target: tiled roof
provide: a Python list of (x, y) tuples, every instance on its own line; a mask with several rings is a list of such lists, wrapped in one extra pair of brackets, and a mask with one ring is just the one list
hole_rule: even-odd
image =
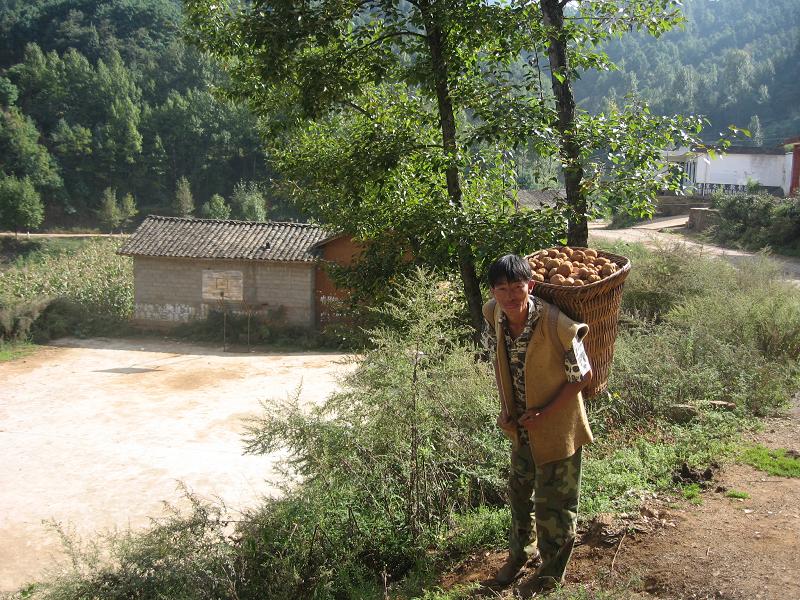
[(518, 206), (533, 209), (537, 209), (545, 207), (552, 207), (556, 205), (557, 199), (566, 199), (566, 189), (537, 190), (519, 189), (517, 193)]
[(317, 225), (281, 222), (258, 222), (185, 218), (157, 216), (148, 216), (117, 253), (124, 255), (137, 256), (213, 259), (228, 259), (303, 262), (313, 261), (316, 257), (313, 246), (331, 234)]

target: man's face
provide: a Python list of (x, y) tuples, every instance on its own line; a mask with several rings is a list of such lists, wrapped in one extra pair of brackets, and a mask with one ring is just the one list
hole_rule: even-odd
[(520, 314), (527, 310), (528, 300), (529, 294), (533, 286), (533, 280), (527, 281), (522, 281), (508, 282), (504, 280), (500, 280), (491, 290), (492, 294), (504, 312), (511, 315)]

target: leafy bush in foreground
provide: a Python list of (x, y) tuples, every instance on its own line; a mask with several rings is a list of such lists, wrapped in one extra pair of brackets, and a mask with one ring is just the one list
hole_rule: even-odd
[(359, 581), (368, 582), (384, 571), (392, 580), (409, 570), (455, 515), (486, 503), (498, 503), (502, 486), (505, 449), (494, 424), (497, 408), (496, 392), (486, 365), (475, 361), (472, 351), (459, 342), (459, 327), (453, 315), (458, 304), (450, 284), (438, 282), (418, 271), (399, 288), (394, 298), (384, 309), (394, 325), (372, 331), (373, 348), (343, 383), (343, 388), (318, 409), (307, 414), (294, 402), (277, 411), (271, 409), (250, 427), (248, 450), (267, 453), (285, 447), (289, 453), (288, 467), (303, 481), (291, 490), (295, 498), (314, 508), (310, 521), (297, 521), (297, 536), (306, 538), (305, 548), (317, 547), (320, 553), (299, 562), (313, 565), (313, 585), (340, 589)]
[[(233, 524), (217, 509), (195, 501), (189, 514), (165, 518), (144, 533), (125, 533), (110, 541), (108, 562), (73, 551), (75, 570), (71, 575), (29, 588), (25, 597), (52, 600), (125, 598), (206, 599), (385, 598), (449, 597), (448, 592), (433, 592), (436, 566), (480, 548), (502, 546), (509, 514), (501, 505), (508, 448), (494, 424), (498, 404), (492, 376), (487, 366), (474, 360), (474, 349), (461, 343), (450, 285), (419, 273), (398, 290), (382, 321), (390, 324), (370, 332), (374, 345), (337, 392), (320, 408), (302, 411), (296, 398), (267, 405), (263, 417), (251, 422), (247, 441), (250, 452), (282, 451), (286, 457), (284, 498), (268, 500)], [(597, 442), (585, 448), (581, 515), (584, 519), (600, 512), (634, 510), (647, 493), (675, 489), (674, 475), (683, 463), (700, 468), (723, 459), (733, 451), (738, 432), (747, 427), (751, 415), (777, 411), (797, 385), (792, 378), (797, 291), (771, 279), (773, 272), (758, 263), (745, 264), (737, 271), (720, 262), (697, 258), (690, 262), (681, 249), (654, 256), (637, 245), (616, 250), (635, 259), (629, 286), (638, 300), (626, 306), (608, 394), (588, 403)], [(684, 424), (670, 423), (668, 407), (677, 401), (697, 407), (697, 417)], [(738, 406), (732, 413), (709, 410), (707, 400), (731, 400)], [(659, 290), (654, 284), (662, 270), (674, 274), (671, 287)], [(759, 324), (751, 327), (735, 320), (746, 318)], [(786, 368), (779, 377), (773, 367)]]

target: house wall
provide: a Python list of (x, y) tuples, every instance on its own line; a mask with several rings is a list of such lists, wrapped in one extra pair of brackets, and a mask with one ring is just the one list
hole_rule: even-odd
[(786, 154), (785, 159), (785, 170), (784, 195), (789, 196), (800, 188), (800, 143), (792, 145), (792, 152)]
[(282, 320), (288, 323), (311, 327), (315, 322), (315, 263), (218, 260), (205, 260), (145, 257), (137, 256), (134, 260), (134, 320), (141, 324), (166, 326), (208, 316), (209, 311), (220, 306), (222, 301), (204, 297), (203, 271), (226, 271), (241, 274), (242, 292), (241, 300), (225, 300), (225, 307), (233, 311), (251, 310), (264, 315), (279, 309), (285, 311)]
[(701, 155), (697, 157), (696, 184), (708, 184), (746, 186), (749, 180), (757, 182), (763, 186), (783, 187), (785, 183), (786, 159), (784, 155), (754, 154), (725, 154), (711, 160), (707, 155)]
[[(326, 271), (324, 265), (320, 264), (317, 269), (316, 276), (316, 294), (317, 298), (316, 309), (318, 323), (324, 323), (334, 317), (330, 314), (329, 306), (337, 300), (345, 297), (347, 292), (336, 287), (334, 283)], [(358, 257), (363, 249), (348, 236), (341, 236), (330, 241), (321, 246), (321, 261), (335, 263), (342, 266), (347, 266), (353, 263)]]

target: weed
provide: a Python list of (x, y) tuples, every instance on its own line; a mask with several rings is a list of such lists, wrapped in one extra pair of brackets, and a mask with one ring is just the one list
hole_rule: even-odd
[(734, 490), (730, 490), (725, 493), (726, 498), (737, 499), (750, 499), (750, 494), (746, 492), (742, 491)]
[(476, 509), (462, 514), (454, 515), (453, 522), (448, 531), (443, 544), (446, 555), (452, 559), (457, 559), (466, 555), (478, 548), (498, 548), (506, 546), (511, 523), (510, 511), (506, 508), (481, 506)]
[(683, 487), (682, 494), (685, 499), (690, 501), (693, 504), (698, 505), (702, 504), (701, 489), (699, 484), (693, 483)]
[(14, 341), (8, 342), (0, 339), (0, 362), (5, 362), (14, 360), (28, 356), (34, 352), (37, 347), (36, 345), (26, 341)]
[(424, 592), (421, 596), (419, 596), (414, 600), (465, 600), (475, 597), (475, 593), (480, 589), (480, 585), (476, 582), (471, 584), (458, 585), (446, 590), (438, 587)]
[(750, 194), (723, 195), (715, 198), (715, 207), (719, 210), (720, 222), (713, 228), (713, 235), (716, 241), (723, 244), (739, 246), (750, 249), (759, 249), (770, 247), (782, 252), (795, 255), (800, 254), (800, 197), (778, 198), (765, 193), (759, 194)]
[(775, 476), (794, 478), (800, 478), (800, 456), (795, 452), (780, 448), (778, 449), (770, 449), (761, 445), (755, 445), (742, 449), (740, 456), (741, 461), (769, 474)]

